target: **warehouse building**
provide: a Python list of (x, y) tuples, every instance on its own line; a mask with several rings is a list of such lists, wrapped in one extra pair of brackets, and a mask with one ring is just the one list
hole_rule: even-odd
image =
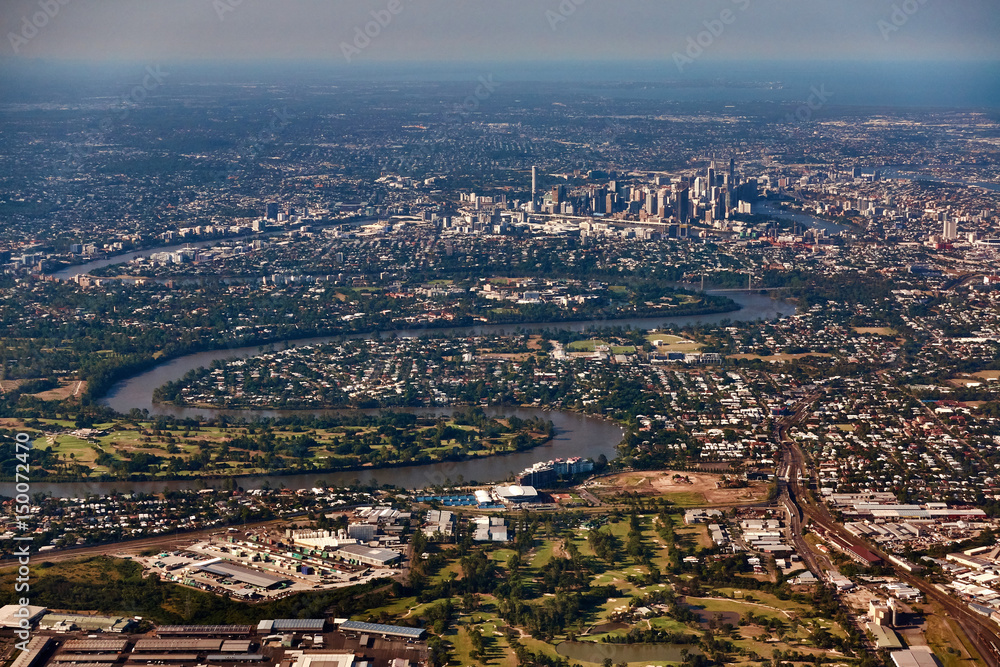
[(102, 640), (80, 639), (73, 639), (65, 642), (62, 647), (64, 651), (75, 653), (116, 653), (123, 652), (128, 644), (128, 640), (124, 639)]
[(264, 635), (294, 632), (322, 632), (325, 627), (325, 619), (275, 619), (271, 620), (263, 620), (258, 624), (257, 629), (258, 635)]
[(253, 654), (244, 653), (242, 654), (223, 654), (209, 654), (206, 659), (209, 662), (224, 662), (228, 663), (241, 662), (260, 662), (264, 660), (265, 656), (259, 653)]
[(353, 667), (355, 664), (355, 653), (339, 653), (305, 654), (300, 654), (293, 664), (293, 667)]
[(902, 651), (896, 651), (890, 654), (891, 659), (896, 667), (940, 667), (940, 664), (929, 647), (923, 646), (917, 646), (908, 650)]
[(867, 627), (873, 638), (878, 649), (897, 650), (904, 648), (898, 636), (892, 629), (873, 623), (869, 623)]
[(389, 549), (375, 548), (356, 544), (341, 546), (335, 553), (335, 555), (349, 562), (380, 567), (387, 567), (401, 559), (401, 553)]
[[(23, 607), (15, 604), (0, 606), (0, 627), (9, 628), (19, 628), (22, 619), (27, 619), (29, 626), (33, 627), (38, 620), (49, 611), (44, 607), (27, 605)], [(19, 611), (22, 609), (26, 610), (23, 612)], [(18, 614), (26, 614), (23, 616)]]
[(157, 628), (156, 633), (159, 637), (176, 636), (234, 636), (245, 637), (250, 635), (253, 628), (249, 625), (165, 625)]
[(42, 660), (52, 648), (53, 642), (49, 637), (35, 637), (29, 640), (26, 647), (27, 650), (20, 651), (14, 659), (10, 667), (35, 667), (40, 664)]
[(453, 534), (456, 522), (454, 513), (446, 510), (432, 510), (427, 511), (427, 525), (423, 530), (424, 534), (432, 538), (436, 532), (444, 536), (450, 536)]
[(38, 625), (39, 629), (60, 632), (70, 632), (75, 631), (121, 633), (128, 632), (135, 625), (135, 621), (130, 618), (109, 616), (75, 614), (61, 614), (49, 613), (42, 617)]
[(220, 652), (223, 639), (207, 639), (195, 638), (193, 639), (141, 639), (135, 642), (134, 652), (156, 651), (161, 652)]
[(386, 637), (392, 637), (410, 640), (418, 640), (422, 639), (425, 633), (424, 629), (420, 628), (353, 621), (344, 621), (339, 623), (339, 629), (343, 632), (355, 632)]
[(121, 657), (121, 653), (116, 652), (114, 653), (98, 653), (84, 654), (62, 653), (57, 655), (50, 659), (49, 664), (82, 663), (106, 663), (110, 664), (118, 661)]
[(250, 586), (266, 589), (271, 589), (290, 581), (286, 578), (273, 575), (253, 570), (223, 561), (217, 558), (201, 563), (195, 563), (189, 568), (193, 571), (198, 571), (235, 580)]
[(194, 662), (198, 660), (198, 653), (149, 653), (147, 654), (133, 654), (129, 656), (129, 659), (136, 662), (157, 663)]

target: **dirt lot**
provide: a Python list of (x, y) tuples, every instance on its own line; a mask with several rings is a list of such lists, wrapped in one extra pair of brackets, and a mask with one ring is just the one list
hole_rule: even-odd
[[(719, 488), (719, 483), (723, 476), (705, 473), (668, 471), (644, 471), (624, 473), (596, 480), (590, 485), (590, 489), (599, 495), (610, 495), (621, 492), (639, 493), (645, 495), (683, 496), (688, 499), (696, 501), (701, 498), (706, 505), (733, 505), (748, 504), (766, 499), (768, 491), (765, 483), (751, 483), (750, 487), (733, 489)], [(696, 505), (697, 502), (684, 503)]]
[(16, 389), (26, 381), (18, 379), (19, 380), (0, 380), (0, 393), (5, 393)]
[(895, 336), (898, 332), (891, 328), (885, 327), (854, 327), (853, 330), (859, 334), (873, 334), (883, 336)]
[(35, 397), (48, 401), (55, 400), (64, 400), (73, 396), (78, 396), (86, 391), (86, 384), (84, 381), (72, 380), (62, 380), (57, 388), (34, 394)]

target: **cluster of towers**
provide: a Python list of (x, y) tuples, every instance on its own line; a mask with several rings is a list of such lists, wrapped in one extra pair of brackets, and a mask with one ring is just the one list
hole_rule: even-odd
[(575, 189), (573, 197), (568, 196), (567, 185), (556, 185), (544, 197), (540, 197), (537, 166), (532, 168), (532, 210), (556, 214), (608, 216), (619, 214), (625, 217), (642, 221), (672, 221), (686, 223), (703, 215), (707, 222), (727, 218), (735, 211), (749, 212), (749, 203), (756, 198), (757, 186), (755, 179), (740, 180), (736, 175), (735, 160), (730, 158), (727, 169), (722, 170), (714, 160), (704, 173), (691, 177), (677, 177), (657, 176), (652, 184), (632, 185), (616, 180)]

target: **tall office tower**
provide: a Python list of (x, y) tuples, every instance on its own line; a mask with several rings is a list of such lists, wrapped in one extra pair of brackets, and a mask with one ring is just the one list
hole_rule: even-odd
[(651, 215), (655, 215), (658, 209), (657, 206), (657, 196), (655, 192), (647, 192), (645, 200), (645, 209), (647, 214)]
[(735, 185), (735, 159), (731, 157), (729, 164), (729, 169), (728, 173), (730, 182), (731, 185)]
[(713, 161), (708, 171), (707, 177), (708, 181), (707, 185), (709, 189), (716, 186), (716, 172), (715, 165), (714, 161)]
[(602, 214), (610, 212), (606, 207), (607, 195), (605, 188), (601, 187), (596, 190), (592, 199), (592, 209), (594, 213), (600, 213)]
[(566, 199), (566, 187), (563, 185), (558, 185), (553, 187), (552, 192), (552, 203), (556, 205), (563, 203)]
[(703, 191), (704, 187), (704, 179), (700, 176), (695, 178), (694, 183), (694, 192), (695, 196), (700, 196)]
[(272, 220), (277, 220), (278, 216), (279, 206), (277, 202), (268, 202), (266, 206), (266, 215), (267, 219)]
[(532, 166), (532, 202), (537, 201), (537, 166)]
[(958, 222), (954, 220), (946, 220), (943, 224), (943, 232), (942, 234), (943, 238), (949, 240), (958, 238)]
[(690, 216), (690, 195), (688, 189), (685, 188), (679, 191), (677, 195), (677, 215), (680, 222), (683, 223), (687, 222)]
[(612, 193), (609, 193), (606, 198), (605, 212), (608, 214), (611, 214), (615, 212), (616, 200), (616, 194)]

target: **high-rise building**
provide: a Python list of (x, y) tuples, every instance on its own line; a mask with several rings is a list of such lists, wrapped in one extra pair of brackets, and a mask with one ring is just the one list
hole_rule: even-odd
[(267, 219), (272, 220), (278, 220), (279, 206), (277, 202), (268, 202), (266, 206), (266, 215)]
[(566, 189), (564, 185), (557, 185), (552, 188), (552, 202), (555, 206), (564, 202), (566, 198)]
[(954, 220), (946, 220), (943, 224), (942, 238), (949, 240), (958, 238), (958, 222)]
[(657, 204), (657, 194), (651, 191), (646, 193), (645, 204), (645, 209), (647, 214), (651, 215), (655, 215), (658, 209)]
[(689, 220), (691, 213), (690, 196), (687, 188), (683, 188), (677, 192), (677, 216), (680, 222), (684, 223)]
[(537, 166), (532, 166), (532, 202), (537, 201)]

